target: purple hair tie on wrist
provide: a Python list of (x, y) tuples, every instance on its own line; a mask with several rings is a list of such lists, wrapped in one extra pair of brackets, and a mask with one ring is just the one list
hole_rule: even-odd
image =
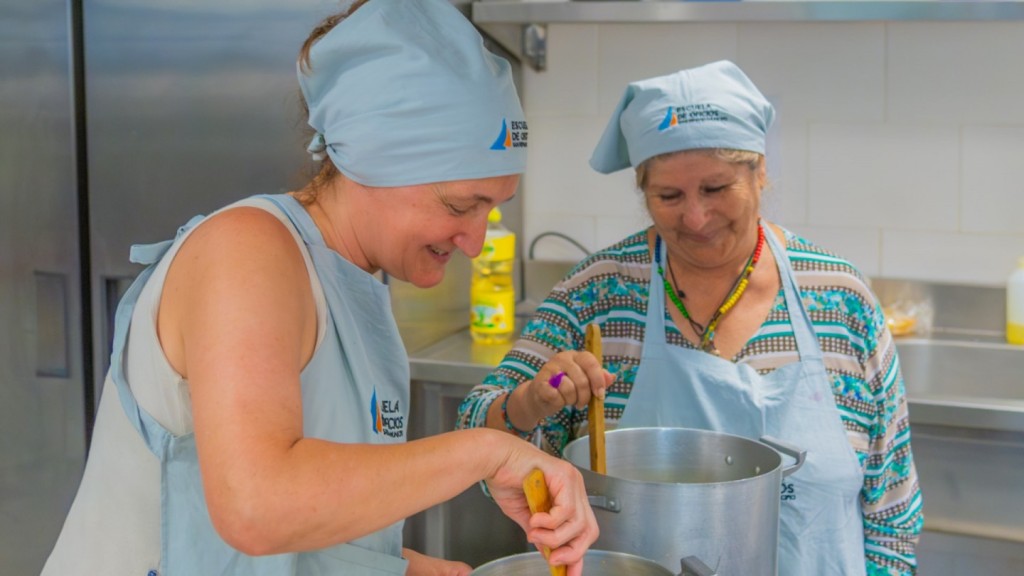
[(563, 378), (566, 375), (564, 371), (560, 371), (550, 378), (548, 382), (551, 387), (557, 389), (560, 385)]

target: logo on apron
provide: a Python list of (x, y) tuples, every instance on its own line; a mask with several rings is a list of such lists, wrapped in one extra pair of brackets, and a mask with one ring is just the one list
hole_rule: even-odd
[(781, 489), (781, 501), (796, 500), (797, 496), (796, 495), (795, 485), (792, 483), (782, 482)]
[(404, 433), (404, 416), (401, 411), (399, 400), (378, 400), (376, 387), (374, 389), (371, 400), (370, 412), (373, 423), (373, 433), (383, 435), (392, 438), (401, 438)]

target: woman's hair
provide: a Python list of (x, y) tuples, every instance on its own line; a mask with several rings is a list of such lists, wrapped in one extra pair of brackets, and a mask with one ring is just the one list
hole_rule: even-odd
[(313, 29), (301, 47), (299, 59), (302, 71), (307, 73), (311, 71), (310, 52), (313, 45), (321, 38), (331, 31), (335, 26), (348, 17), (369, 0), (355, 0), (346, 10), (329, 16), (325, 18), (316, 26)]
[[(315, 26), (301, 47), (298, 60), (302, 74), (312, 72), (310, 52), (315, 43), (361, 6), (369, 0), (355, 0), (346, 10), (329, 16), (325, 18)], [(306, 188), (307, 193), (297, 195), (299, 200), (304, 204), (311, 203), (315, 198), (315, 194), (338, 175), (339, 171), (330, 158), (325, 155), (318, 172)], [(301, 106), (303, 123), (308, 127), (309, 109), (304, 97), (300, 92), (299, 101)], [(315, 136), (315, 131), (311, 128), (307, 128), (307, 140)]]
[[(716, 158), (732, 164), (745, 165), (752, 170), (756, 170), (760, 165), (763, 159), (763, 154), (751, 151), (720, 148), (716, 148), (702, 151)], [(648, 171), (652, 162), (667, 158), (685, 152), (690, 152), (694, 150), (685, 150), (665, 153), (649, 158), (636, 167), (635, 172), (637, 188), (643, 191), (647, 184)]]

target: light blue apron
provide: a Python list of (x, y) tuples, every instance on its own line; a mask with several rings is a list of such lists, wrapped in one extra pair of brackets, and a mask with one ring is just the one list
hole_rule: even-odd
[[(665, 294), (662, 280), (654, 271), (650, 282), (646, 332), (639, 371), (618, 427), (685, 427), (729, 433), (755, 439), (768, 434), (807, 452), (806, 461), (798, 471), (784, 479), (781, 489), (779, 568), (780, 576), (813, 576), (864, 575), (866, 567), (860, 494), (864, 474), (846, 435), (812, 325), (800, 298), (791, 265), (784, 249), (774, 234), (767, 230), (766, 237), (776, 260), (801, 360), (760, 376), (755, 369), (700, 351), (667, 345), (665, 333)], [(658, 238), (654, 258), (665, 267)]]
[[(409, 373), (407, 356), (392, 315), (387, 287), (325, 246), (318, 229), (304, 208), (290, 196), (256, 196), (273, 202), (285, 212), (302, 236), (321, 282), (328, 307), (326, 336), (301, 375), (304, 435), (337, 442), (390, 444), (405, 441), (409, 398)], [(128, 290), (117, 309), (111, 369), (121, 403), (132, 424), (161, 463), (162, 551), (160, 576), (324, 576), (328, 575), (385, 576), (405, 574), (407, 563), (401, 556), (402, 521), (353, 542), (315, 551), (254, 557), (241, 553), (224, 542), (213, 528), (204, 498), (193, 433), (175, 437), (138, 406), (126, 380), (123, 366), (129, 325), (137, 298), (158, 262), (174, 243), (183, 241), (185, 234), (204, 219), (197, 216), (179, 230), (175, 240), (131, 248), (131, 261), (148, 265)]]

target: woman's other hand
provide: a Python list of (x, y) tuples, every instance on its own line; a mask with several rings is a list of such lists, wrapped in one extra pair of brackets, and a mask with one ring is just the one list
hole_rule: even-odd
[[(508, 402), (493, 402), (488, 418), (488, 425), (499, 430), (506, 429), (505, 419), (518, 430), (527, 431), (532, 430), (540, 420), (555, 414), (567, 406), (586, 407), (592, 396), (604, 397), (606, 388), (614, 382), (614, 376), (604, 368), (595, 356), (587, 351), (564, 351), (557, 354), (542, 366), (534, 379), (522, 383), (509, 393)], [(506, 405), (504, 415), (499, 408)]]
[(408, 562), (408, 568), (406, 572), (406, 576), (468, 576), (472, 570), (470, 566), (464, 563), (442, 559), (424, 555), (407, 548), (403, 548), (403, 556)]
[[(587, 497), (586, 490), (581, 473), (569, 462), (550, 456), (528, 443), (509, 437), (507, 457), (504, 462), (486, 482), (493, 498), (505, 514), (517, 522), (525, 530), (528, 541), (538, 546), (547, 546), (551, 551), (550, 564), (567, 566), (567, 576), (580, 576), (582, 572), (583, 556), (599, 534), (597, 523)], [(534, 468), (539, 468), (544, 474), (552, 505), (548, 512), (531, 515), (523, 490), (523, 480)]]

